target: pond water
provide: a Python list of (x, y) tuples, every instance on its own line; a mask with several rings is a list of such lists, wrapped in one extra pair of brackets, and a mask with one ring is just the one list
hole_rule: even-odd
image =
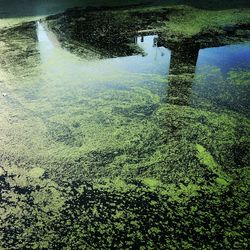
[(242, 44), (224, 46), (222, 47), (214, 48), (200, 49), (197, 64), (197, 72), (198, 74), (202, 72), (206, 66), (210, 66), (219, 68), (223, 74), (227, 74), (230, 70), (234, 69), (249, 70), (250, 64), (250, 55), (249, 57), (250, 50), (249, 52), (250, 43), (240, 43)]
[[(159, 47), (153, 43), (159, 37), (156, 35), (151, 35), (147, 36), (137, 36), (134, 41), (144, 51), (145, 55), (137, 55), (120, 57), (98, 61), (94, 61), (95, 65), (91, 68), (96, 68), (98, 64), (103, 66), (107, 63), (110, 68), (116, 67), (113, 73), (119, 68), (122, 70), (134, 73), (139, 73), (158, 74), (164, 76), (168, 76), (171, 60), (171, 50), (163, 47)], [(214, 68), (218, 70), (225, 76), (232, 70), (249, 70), (250, 66), (250, 43), (240, 43), (242, 44), (224, 46), (215, 48), (202, 49), (198, 50), (198, 58), (195, 67), (195, 71), (196, 75), (204, 74), (208, 74), (207, 70)], [(71, 53), (59, 48), (60, 44), (53, 35), (48, 35), (46, 29), (38, 22), (37, 34), (39, 45), (41, 58), (45, 58), (46, 62), (46, 54), (50, 54), (52, 49), (59, 52), (58, 54), (54, 54), (55, 58), (52, 60), (59, 61), (61, 60), (55, 57), (59, 55), (59, 53), (69, 54)], [(76, 66), (73, 61), (77, 58), (72, 55), (72, 61), (68, 62), (64, 61), (64, 63), (72, 64), (72, 71)], [(83, 59), (80, 63), (83, 67), (89, 64)], [(77, 60), (79, 63), (79, 58)]]
[[(63, 48), (56, 35), (41, 22), (37, 22), (35, 26), (25, 30), (34, 36), (30, 39), (20, 34), (9, 43), (0, 39), (0, 49), (2, 56), (0, 67), (0, 157), (0, 180), (5, 195), (2, 202), (8, 208), (3, 210), (3, 214), (6, 240), (5, 247), (12, 243), (11, 232), (19, 249), (26, 245), (31, 246), (35, 249), (47, 249), (50, 241), (58, 242), (55, 249), (62, 249), (59, 242), (77, 247), (81, 246), (80, 238), (98, 245), (99, 237), (127, 237), (127, 228), (131, 225), (132, 230), (143, 232), (149, 237), (151, 233), (157, 243), (157, 229), (169, 233), (166, 228), (157, 222), (164, 221), (169, 202), (179, 207), (182, 201), (180, 197), (196, 197), (201, 190), (200, 185), (220, 190), (231, 182), (231, 173), (228, 168), (236, 169), (247, 166), (247, 140), (244, 136), (249, 128), (249, 96), (250, 42), (214, 48), (197, 49), (190, 60), (186, 61), (189, 47), (176, 52), (156, 45), (158, 35), (139, 36), (131, 39), (144, 51), (128, 56), (102, 59), (80, 56)], [(37, 238), (35, 245), (21, 233), (10, 231), (13, 220), (11, 216), (15, 217), (13, 228), (20, 228), (24, 234)], [(174, 69), (180, 63), (184, 69), (177, 76)], [(60, 230), (67, 232), (62, 240)], [(178, 100), (186, 99), (179, 106)], [(22, 222), (23, 215), (28, 222)], [(139, 249), (136, 243), (132, 249)], [(201, 199), (200, 208), (204, 205)], [(149, 217), (154, 219), (148, 223)], [(37, 235), (37, 228), (41, 234)]]
[(248, 98), (249, 88), (250, 52), (250, 42), (240, 44), (224, 46), (216, 48), (209, 48), (200, 50), (196, 66), (196, 80), (194, 83), (193, 91), (202, 98), (205, 98), (215, 105), (217, 105), (221, 108), (231, 109), (232, 110), (243, 113), (249, 117), (249, 107), (250, 103)]
[[(14, 130), (16, 134), (9, 138), (7, 132), (0, 134), (5, 145), (2, 149), (8, 155), (20, 154), (29, 158), (35, 156), (29, 152), (31, 148), (43, 158), (44, 154), (58, 156), (58, 147), (77, 154), (99, 148), (105, 148), (108, 137), (112, 147), (120, 146), (121, 140), (116, 140), (116, 134), (112, 132), (115, 125), (117, 130), (126, 129), (129, 124), (119, 127), (122, 119), (121, 115), (124, 111), (132, 120), (138, 116), (144, 116), (144, 123), (164, 103), (171, 103), (171, 99), (187, 99), (186, 105), (193, 107), (202, 107), (211, 110), (216, 109), (236, 111), (248, 116), (249, 109), (248, 92), (249, 94), (248, 74), (250, 63), (250, 47), (249, 43), (197, 50), (192, 62), (183, 62), (188, 67), (194, 67), (193, 75), (180, 89), (178, 82), (169, 86), (167, 82), (169, 71), (176, 66), (170, 62), (177, 60), (182, 63), (182, 53), (177, 55), (165, 47), (158, 47), (155, 43), (157, 36), (153, 35), (135, 38), (134, 43), (145, 51), (141, 54), (107, 59), (91, 59), (78, 56), (61, 47), (59, 42), (54, 34), (38, 22), (36, 30), (37, 42), (35, 46), (39, 54), (29, 64), (22, 67), (17, 61), (18, 69), (9, 62), (8, 71), (2, 70), (1, 89), (4, 94), (1, 98), (3, 113), (7, 119), (12, 120), (9, 116), (18, 117), (15, 123), (5, 121), (8, 131)], [(31, 124), (33, 119), (37, 119), (36, 123), (37, 127)], [(135, 135), (131, 134), (128, 140), (132, 140)], [(102, 124), (107, 131), (103, 134)], [(38, 137), (36, 133), (38, 129), (41, 133)], [(238, 83), (239, 79), (242, 83)]]
[[(76, 64), (78, 64), (81, 68), (82, 71), (84, 68), (88, 68), (94, 76), (95, 75), (93, 71), (94, 69), (98, 72), (103, 71), (105, 68), (109, 70), (109, 75), (111, 70), (114, 75), (118, 72), (123, 71), (125, 76), (125, 72), (138, 73), (145, 73), (152, 74), (167, 75), (169, 69), (170, 63), (171, 51), (163, 47), (154, 46), (154, 40), (158, 36), (147, 36), (143, 37), (135, 37), (135, 44), (142, 48), (145, 54), (146, 55), (134, 55), (126, 57), (120, 57), (102, 60), (93, 60), (89, 62), (83, 59), (81, 60), (74, 55), (71, 54), (72, 60), (63, 60), (63, 63), (70, 67), (72, 71), (79, 70)], [(49, 35), (46, 32), (42, 25), (38, 23), (37, 35), (38, 37), (40, 52), (40, 56), (44, 59), (45, 63), (52, 54), (54, 61), (61, 61), (61, 56), (59, 60), (58, 56), (66, 55), (70, 56), (70, 52), (66, 51), (59, 47), (59, 43)], [(57, 67), (57, 63), (55, 63), (53, 67)]]

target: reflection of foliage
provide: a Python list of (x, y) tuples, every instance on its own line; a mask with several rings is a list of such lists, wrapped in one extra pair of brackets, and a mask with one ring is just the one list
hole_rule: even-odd
[(61, 16), (49, 17), (47, 22), (52, 30), (57, 34), (60, 41), (62, 42), (63, 46), (72, 51), (85, 56), (85, 57), (90, 53), (86, 50), (98, 52), (103, 57), (112, 57), (129, 55), (133, 54), (137, 54), (141, 52), (139, 48), (133, 45), (132, 40), (135, 30), (140, 29), (141, 20), (131, 16), (124, 12), (120, 12), (119, 15), (112, 12), (98, 11), (89, 12), (78, 10), (70, 10)]
[[(176, 12), (170, 16), (170, 21), (165, 23), (166, 27), (165, 26), (166, 32), (170, 38), (165, 38), (171, 42), (175, 41), (184, 40), (193, 37), (198, 37), (197, 41), (204, 44), (209, 43), (216, 43), (216, 39), (215, 35), (220, 36), (226, 36), (229, 26), (232, 30), (228, 39), (234, 40), (234, 36), (237, 30), (242, 28), (247, 30), (249, 30), (249, 22), (250, 22), (248, 10), (246, 9), (235, 9), (219, 11), (213, 11), (203, 10), (187, 7), (179, 6), (181, 7), (176, 7)], [(242, 36), (248, 36), (246, 31), (242, 33)], [(208, 37), (207, 38), (203, 40), (204, 37)], [(201, 39), (198, 38), (201, 36)]]
[[(133, 8), (128, 10), (124, 9), (120, 10), (110, 8), (90, 9), (71, 9), (62, 14), (60, 14), (47, 18), (49, 25), (58, 35), (63, 45), (75, 52), (79, 52), (83, 49), (83, 54), (87, 53), (85, 47), (98, 51), (103, 56), (129, 55), (138, 52), (135, 46), (131, 46), (131, 38), (135, 35), (138, 30), (158, 30), (161, 34), (161, 40), (167, 41), (172, 44), (190, 39), (191, 43), (195, 43), (204, 45), (211, 44), (226, 44), (230, 42), (241, 41), (248, 37), (249, 25), (250, 20), (248, 10), (240, 9), (217, 11), (210, 11), (198, 9), (186, 6), (157, 6), (153, 7), (141, 7)], [(81, 43), (85, 43), (83, 47)]]

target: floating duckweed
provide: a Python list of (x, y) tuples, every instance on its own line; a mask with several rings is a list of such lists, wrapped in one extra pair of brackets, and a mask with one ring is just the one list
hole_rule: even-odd
[(0, 168), (0, 176), (4, 175), (5, 171), (4, 170), (1, 166)]
[[(238, 93), (247, 93), (248, 74), (240, 71), (241, 77), (234, 72), (229, 73), (226, 81), (218, 69), (208, 69), (214, 87), (204, 93), (213, 93), (217, 84), (224, 91), (228, 85), (237, 90), (234, 95), (228, 95), (221, 91), (218, 99), (223, 103), (218, 105), (205, 95), (196, 96), (198, 92), (193, 89), (194, 65), (198, 51), (190, 53), (180, 53), (171, 68), (171, 76), (167, 82), (164, 76), (145, 71), (144, 73), (127, 73), (108, 61), (90, 61), (101, 56), (107, 56), (100, 46), (96, 48), (85, 46), (75, 51), (77, 44), (62, 43), (70, 50), (92, 60), (81, 63), (80, 59), (67, 51), (57, 48), (51, 54), (38, 48), (34, 22), (1, 32), (1, 75), (4, 80), (0, 87), (8, 94), (8, 98), (0, 98), (1, 107), (0, 118), (1, 127), (0, 140), (1, 157), (0, 178), (0, 232), (0, 249), (160, 249), (247, 249), (249, 221), (248, 215), (249, 167), (249, 135), (250, 124), (245, 111), (249, 102), (244, 102), (237, 108), (228, 108), (225, 101), (234, 105)], [(165, 27), (170, 27), (169, 32), (179, 33), (185, 25), (184, 36), (189, 37), (200, 32), (210, 16), (217, 30), (221, 23), (216, 16), (227, 14), (222, 20), (227, 22), (230, 10), (206, 14), (201, 10), (184, 7), (154, 7), (147, 9), (139, 7), (129, 11), (115, 12), (88, 10), (87, 14), (97, 30), (111, 35), (110, 30), (119, 28), (116, 24), (125, 24), (121, 30), (114, 30), (116, 35), (122, 30), (122, 41), (117, 37), (116, 44), (127, 42), (126, 27), (131, 24), (141, 26), (162, 25), (162, 39), (167, 38)], [(72, 33), (78, 40), (94, 33), (85, 30), (81, 24), (88, 26), (85, 17), (79, 20), (66, 16), (78, 14), (79, 9), (72, 9), (65, 13), (46, 19), (55, 28), (62, 28), (68, 35), (61, 38), (73, 40)], [(197, 76), (196, 87), (202, 89), (204, 85), (204, 76)], [(141, 53), (135, 47), (128, 46), (126, 52)], [(124, 53), (113, 46), (112, 56)], [(169, 36), (169, 40), (181, 40), (182, 36)], [(178, 44), (176, 52), (189, 47)], [(236, 11), (232, 23), (238, 18), (240, 11)], [(180, 18), (187, 20), (188, 24), (179, 23)], [(71, 25), (79, 31), (71, 33)], [(245, 20), (247, 11), (241, 10)], [(191, 27), (194, 21), (203, 20)], [(170, 23), (160, 23), (168, 18)], [(199, 104), (193, 105), (195, 97)]]
[(198, 144), (196, 144), (196, 147), (198, 151), (198, 156), (200, 159), (202, 163), (209, 167), (212, 171), (216, 172), (216, 169), (218, 166), (217, 162), (215, 161), (212, 155), (208, 152), (206, 150), (202, 145)]
[(45, 172), (45, 171), (44, 169), (39, 167), (34, 167), (36, 168), (31, 169), (28, 174), (30, 174), (28, 175), (34, 178), (38, 178), (42, 177)]
[(216, 178), (216, 180), (215, 180), (218, 184), (226, 186), (228, 185), (228, 181), (222, 178)]
[(146, 178), (142, 180), (143, 185), (144, 184), (152, 189), (154, 189), (160, 186), (161, 184), (162, 183), (158, 180), (153, 178)]

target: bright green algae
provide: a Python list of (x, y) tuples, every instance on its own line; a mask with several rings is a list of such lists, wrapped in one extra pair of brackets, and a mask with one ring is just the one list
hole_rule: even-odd
[[(196, 95), (195, 88), (202, 89), (204, 85), (204, 75), (199, 76), (195, 83), (193, 95), (189, 95), (187, 101), (191, 106), (174, 105), (171, 101), (174, 97), (168, 95), (169, 86), (167, 80), (160, 76), (149, 74), (135, 74), (125, 75), (119, 70), (114, 74), (103, 63), (91, 62), (88, 67), (96, 69), (94, 73), (84, 69), (80, 71), (85, 81), (76, 71), (73, 82), (65, 58), (77, 65), (78, 58), (58, 49), (54, 52), (60, 60), (55, 62), (52, 55), (42, 66), (35, 49), (28, 57), (24, 69), (32, 66), (31, 77), (20, 65), (6, 59), (14, 52), (8, 51), (3, 44), (1, 50), (7, 56), (0, 59), (6, 63), (1, 74), (1, 87), (8, 96), (1, 97), (0, 130), (1, 165), (0, 169), (1, 201), (0, 209), (1, 223), (0, 248), (5, 249), (218, 249), (247, 249), (249, 221), (248, 211), (249, 185), (249, 135), (250, 124), (247, 111), (247, 101), (243, 101), (241, 110), (234, 107), (237, 94), (248, 92), (249, 80), (246, 73), (231, 71), (226, 78), (220, 77), (218, 88), (231, 86), (223, 97), (228, 101), (229, 105), (219, 105), (217, 97), (208, 92), (206, 96)], [(34, 41), (32, 31), (26, 36), (22, 33), (12, 43), (23, 44), (18, 41)], [(173, 91), (179, 93), (175, 100), (186, 95), (178, 87)], [(55, 64), (62, 70), (58, 72), (47, 70)], [(21, 45), (13, 56), (18, 56), (18, 51), (27, 51)], [(100, 77), (96, 72), (104, 68)], [(14, 77), (15, 72), (19, 72), (18, 77)]]

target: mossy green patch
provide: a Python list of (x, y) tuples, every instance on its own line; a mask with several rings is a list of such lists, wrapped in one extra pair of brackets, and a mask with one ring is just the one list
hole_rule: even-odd
[(215, 179), (216, 183), (222, 185), (227, 185), (229, 184), (227, 183), (231, 181), (230, 177), (225, 174), (221, 169), (217, 162), (215, 161), (213, 157), (202, 145), (198, 144), (196, 144), (196, 148), (198, 152), (198, 156), (202, 164), (206, 165), (209, 169), (210, 170), (219, 177)]
[(250, 22), (249, 13), (249, 9), (236, 9), (216, 11), (212, 11), (202, 10), (194, 8), (182, 6), (176, 7), (176, 12), (170, 17), (170, 21), (166, 22), (166, 29), (172, 34), (173, 38), (178, 39), (179, 35), (180, 37), (185, 38), (191, 37), (204, 32), (215, 32), (215, 33), (219, 32), (223, 32), (223, 28), (228, 25), (238, 25)]
[(200, 158), (201, 162), (207, 166), (214, 172), (216, 172), (216, 168), (218, 167), (218, 163), (216, 162), (215, 161), (212, 155), (208, 152), (206, 150), (202, 145), (198, 144), (197, 143), (196, 148), (198, 151), (198, 157)]
[(162, 183), (158, 180), (153, 178), (146, 178), (142, 180), (142, 183), (152, 189), (154, 189), (160, 186), (161, 184)]
[(37, 167), (35, 168), (34, 168), (29, 171), (29, 176), (36, 178), (38, 178), (42, 177), (45, 172), (45, 170), (41, 168)]
[(1, 166), (0, 168), (0, 176), (2, 176), (5, 172), (3, 168)]
[(226, 186), (227, 184), (228, 186), (228, 181), (222, 178), (216, 178), (216, 180), (215, 180), (218, 184)]

